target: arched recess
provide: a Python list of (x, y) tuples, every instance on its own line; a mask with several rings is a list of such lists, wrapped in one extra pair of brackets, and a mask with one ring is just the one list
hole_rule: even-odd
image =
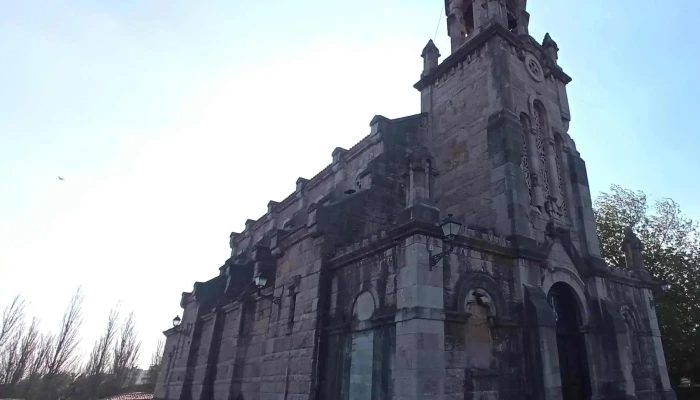
[(547, 292), (547, 300), (553, 310), (556, 329), (557, 350), (561, 380), (562, 398), (569, 400), (583, 400), (589, 398), (590, 386), (588, 367), (588, 360), (584, 336), (581, 330), (583, 323), (583, 315), (577, 293), (571, 285), (561, 281), (553, 284)]
[(467, 321), (464, 327), (465, 356), (468, 368), (478, 368), (483, 369), (490, 368), (494, 360), (494, 328), (493, 319), (496, 315), (496, 308), (493, 300), (488, 291), (481, 288), (476, 288), (469, 291), (466, 296), (463, 305), (463, 310), (469, 314)]
[(632, 363), (633, 367), (639, 367), (643, 362), (643, 353), (640, 346), (638, 317), (636, 318), (635, 314), (627, 305), (623, 305), (620, 310), (620, 313), (625, 323), (626, 329), (626, 335), (628, 343), (627, 350), (630, 362)]
[(467, 370), (473, 371), (497, 368), (499, 347), (498, 345), (501, 340), (496, 333), (498, 326), (496, 318), (507, 314), (507, 303), (500, 287), (490, 276), (482, 273), (472, 272), (463, 275), (457, 285), (458, 291), (453, 304), (456, 310), (469, 314), (466, 321), (461, 327), (461, 335), (460, 342), (463, 346)]
[(453, 310), (463, 311), (468, 299), (468, 296), (473, 295), (475, 289), (481, 289), (489, 296), (493, 311), (492, 317), (498, 316), (502, 317), (508, 315), (507, 305), (505, 297), (498, 283), (489, 276), (485, 274), (477, 272), (472, 272), (463, 275), (457, 283), (456, 287), (458, 288), (453, 304)]
[(542, 288), (544, 293), (548, 294), (553, 286), (558, 283), (565, 283), (574, 291), (578, 309), (581, 315), (581, 325), (587, 325), (589, 321), (589, 314), (586, 305), (585, 284), (577, 274), (569, 269), (561, 267), (553, 267), (546, 270), (544, 274), (544, 278), (542, 284)]
[[(352, 338), (350, 347), (349, 400), (372, 398), (373, 386), (374, 333), (374, 331), (370, 329), (357, 330), (352, 333)], [(376, 304), (375, 297), (369, 290), (363, 290), (356, 297), (352, 304), (353, 325), (355, 329), (366, 327), (366, 323), (374, 314), (376, 310)]]

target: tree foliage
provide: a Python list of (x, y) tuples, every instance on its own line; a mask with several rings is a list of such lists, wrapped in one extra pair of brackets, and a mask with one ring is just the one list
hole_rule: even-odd
[(697, 222), (683, 214), (679, 205), (671, 199), (663, 198), (652, 201), (641, 190), (637, 192), (614, 185), (608, 192), (601, 193), (595, 203), (595, 213), (602, 254), (609, 264), (621, 267), (625, 265), (624, 255), (620, 247), (626, 226), (631, 226), (644, 244), (643, 257), (645, 265), (655, 280), (670, 284), (670, 289), (656, 294), (657, 315), (662, 336), (669, 374), (673, 383), (678, 384), (683, 377), (700, 383), (700, 229)]

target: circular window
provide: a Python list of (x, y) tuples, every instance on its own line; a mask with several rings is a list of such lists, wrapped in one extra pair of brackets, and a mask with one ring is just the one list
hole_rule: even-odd
[(544, 77), (541, 65), (535, 56), (531, 54), (526, 54), (525, 61), (526, 67), (530, 75), (535, 81), (540, 82), (544, 80)]
[(364, 321), (370, 319), (373, 314), (375, 309), (375, 305), (373, 297), (368, 291), (364, 291), (356, 299), (354, 308), (353, 313), (356, 318), (360, 321)]

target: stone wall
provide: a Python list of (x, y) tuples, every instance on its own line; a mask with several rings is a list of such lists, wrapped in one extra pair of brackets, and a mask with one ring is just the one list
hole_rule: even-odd
[(325, 363), (326, 367), (323, 392), (326, 398), (351, 399), (376, 398), (390, 398), (392, 384), (391, 377), (391, 365), (393, 357), (394, 339), (394, 330), (386, 316), (393, 316), (396, 308), (396, 248), (392, 247), (384, 250), (380, 249), (371, 255), (355, 262), (341, 263), (332, 270), (329, 311), (328, 344)]
[(490, 205), (486, 206), (482, 203), (481, 195), (490, 191), (490, 168), (486, 130), (489, 116), (493, 110), (489, 100), (489, 77), (492, 64), (488, 48), (482, 47), (476, 49), (462, 62), (428, 88), (423, 89), (424, 94), (422, 102), (422, 111), (430, 113), (430, 135), (429, 144), (431, 152), (435, 157), (437, 169), (440, 173), (436, 185), (435, 201), (438, 207), (446, 213), (464, 215), (476, 224), (491, 226), (495, 223)]
[[(526, 27), (506, 28), (503, 2), (481, 2), (478, 28), (439, 65), (433, 42), (424, 49), (425, 71), (416, 86), (421, 92), (421, 114), (392, 120), (377, 115), (370, 124), (370, 134), (350, 149), (334, 149), (331, 164), (310, 179), (298, 178), (295, 191), (280, 202), (271, 201), (264, 217), (247, 221), (244, 232), (231, 234), (232, 255), (214, 279), (198, 284), (182, 297), (183, 317), (181, 325), (166, 332), (166, 357), (155, 397), (182, 400), (459, 399), (672, 398), (653, 303), (654, 284), (645, 277), (643, 265), (630, 265), (630, 271), (610, 270), (600, 258), (585, 165), (568, 133), (570, 114), (565, 86), (570, 79), (556, 64), (556, 46), (548, 35), (542, 46), (526, 34)], [(440, 215), (453, 214), (463, 222), (459, 232), (448, 242), (439, 226)], [(267, 279), (269, 284), (259, 288), (252, 282), (256, 275)]]

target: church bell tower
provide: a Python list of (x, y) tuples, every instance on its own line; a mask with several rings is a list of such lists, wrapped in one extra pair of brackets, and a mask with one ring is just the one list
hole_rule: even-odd
[(548, 33), (540, 43), (528, 34), (529, 15), (526, 9), (526, 0), (445, 0), (448, 34), (451, 40), (451, 55), (439, 63), (440, 53), (431, 40), (423, 51), (424, 67), (420, 80), (415, 86), (421, 93), (421, 111), (429, 114), (429, 144), (440, 174), (436, 184), (436, 204), (445, 214), (464, 215), (469, 223), (524, 241), (542, 241), (546, 235), (547, 226), (567, 229), (584, 254), (598, 258), (600, 254), (585, 166), (568, 132), (571, 117), (565, 86), (572, 80), (558, 65), (558, 47)]

